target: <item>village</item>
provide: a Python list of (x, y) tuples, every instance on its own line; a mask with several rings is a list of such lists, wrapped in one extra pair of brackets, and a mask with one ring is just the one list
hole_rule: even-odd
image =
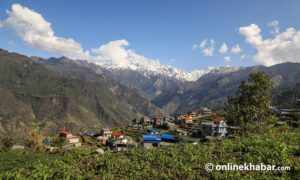
[[(99, 130), (89, 130), (84, 133), (79, 133), (75, 134), (66, 130), (60, 130), (59, 137), (66, 141), (64, 148), (93, 147), (97, 148), (96, 152), (100, 154), (107, 152), (116, 152), (125, 151), (131, 148), (137, 148), (144, 150), (165, 146), (170, 146), (176, 144), (181, 144), (185, 143), (196, 144), (205, 142), (213, 139), (222, 140), (225, 138), (234, 138), (236, 134), (240, 131), (240, 127), (234, 126), (228, 126), (224, 117), (220, 116), (217, 112), (213, 112), (209, 107), (203, 107), (198, 110), (191, 110), (184, 114), (173, 114), (169, 116), (161, 117), (155, 117), (143, 116), (139, 119), (134, 119), (127, 126), (109, 129), (110, 128), (103, 128)], [(300, 100), (298, 100), (294, 108), (288, 108), (280, 109), (272, 106), (268, 112), (279, 118), (275, 125), (277, 128), (299, 128), (300, 124), (299, 117), (295, 117), (300, 111)], [(51, 151), (57, 149), (52, 141), (46, 140), (42, 143)]]

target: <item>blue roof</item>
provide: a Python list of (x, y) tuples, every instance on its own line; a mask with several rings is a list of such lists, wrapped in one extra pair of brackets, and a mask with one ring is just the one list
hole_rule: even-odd
[(51, 145), (52, 143), (52, 141), (48, 140), (44, 140), (42, 143), (45, 145)]
[(95, 135), (93, 134), (95, 133), (91, 130), (90, 130), (86, 132), (86, 135), (91, 136)]
[(161, 136), (160, 135), (152, 134), (146, 134), (144, 135), (143, 136), (143, 141), (161, 141)]
[(154, 128), (150, 128), (149, 127), (148, 132), (155, 133), (160, 132), (156, 129)]
[(170, 140), (174, 141), (175, 139), (175, 137), (171, 135), (167, 134), (162, 134), (161, 137), (161, 139), (166, 140)]

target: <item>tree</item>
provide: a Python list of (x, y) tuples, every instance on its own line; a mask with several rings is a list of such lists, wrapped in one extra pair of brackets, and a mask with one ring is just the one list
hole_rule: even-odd
[(54, 139), (54, 143), (53, 141), (54, 146), (59, 147), (57, 148), (62, 149), (67, 143), (66, 139), (62, 137), (56, 137), (58, 138)]
[(8, 151), (11, 150), (11, 149), (14, 144), (13, 139), (10, 137), (6, 137), (2, 139), (2, 147), (4, 151)]
[(251, 72), (248, 77), (248, 81), (243, 81), (240, 85), (235, 97), (230, 96), (227, 98), (227, 102), (225, 104), (226, 120), (227, 118), (229, 124), (234, 125), (240, 126), (242, 131), (243, 135), (247, 136), (251, 131), (257, 130), (267, 124), (275, 121), (276, 119), (268, 114), (267, 111), (269, 109), (271, 100), (270, 91), (273, 86), (272, 82), (267, 74), (260, 72)]
[(41, 151), (43, 148), (42, 141), (46, 138), (42, 135), (41, 135), (39, 126), (37, 125), (33, 125), (30, 129), (27, 135), (27, 138), (25, 142), (25, 146), (28, 150), (33, 151)]

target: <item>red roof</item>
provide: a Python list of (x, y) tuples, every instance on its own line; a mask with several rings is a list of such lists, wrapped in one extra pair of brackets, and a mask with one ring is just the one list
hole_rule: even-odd
[(115, 137), (119, 137), (124, 135), (118, 132), (112, 132), (112, 136)]
[(213, 121), (214, 122), (218, 123), (225, 120), (223, 119), (225, 118), (217, 117), (219, 118), (214, 118)]
[(63, 135), (71, 134), (73, 133), (66, 131), (61, 131), (60, 134), (65, 134)]

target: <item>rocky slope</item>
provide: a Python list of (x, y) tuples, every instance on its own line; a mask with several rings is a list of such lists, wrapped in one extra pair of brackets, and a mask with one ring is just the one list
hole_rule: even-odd
[(36, 62), (55, 72), (56, 72), (65, 77), (73, 79), (77, 79), (92, 83), (93, 84), (102, 89), (108, 90), (114, 95), (118, 98), (118, 100), (123, 102), (127, 104), (127, 106), (134, 110), (137, 114), (141, 115), (145, 115), (158, 116), (165, 113), (159, 108), (152, 104), (150, 101), (143, 97), (135, 90), (125, 86), (118, 83), (106, 74), (103, 72), (106, 71), (98, 67), (95, 67), (93, 63), (89, 63), (86, 61), (77, 61), (71, 60), (63, 57), (61, 58), (51, 58), (47, 59), (37, 58), (32, 58)]
[(300, 63), (284, 63), (269, 67), (261, 66), (257, 66), (244, 68), (240, 68), (235, 70), (224, 70), (219, 73), (213, 71), (201, 77), (196, 82), (185, 82), (175, 87), (171, 90), (162, 94), (153, 100), (152, 102), (166, 111), (170, 113), (177, 112), (184, 112), (192, 108), (198, 108), (202, 106), (207, 106), (217, 110), (222, 107), (227, 96), (234, 94), (241, 82), (247, 80), (248, 74), (254, 71), (260, 71), (265, 72), (270, 75), (276, 86), (272, 92), (273, 104), (275, 105), (287, 103), (293, 103), (297, 97), (300, 97), (299, 91), (300, 77)]
[[(127, 123), (138, 115), (142, 114), (141, 109), (136, 109), (126, 101), (128, 97), (120, 98), (120, 96), (125, 96), (126, 92), (125, 89), (121, 94), (117, 95), (107, 86), (103, 85), (99, 85), (101, 81), (83, 80), (74, 76), (74, 78), (68, 78), (48, 69), (25, 56), (15, 53), (11, 53), (0, 49), (0, 133), (9, 132), (13, 133), (18, 132), (23, 135), (28, 125), (35, 123), (40, 125), (45, 133), (55, 133), (62, 128), (66, 128), (70, 130), (77, 131), (83, 128), (99, 128), (105, 126), (115, 126)], [(149, 113), (153, 108), (153, 111), (160, 111), (154, 106), (145, 101), (145, 106), (149, 106)], [(111, 88), (119, 87), (112, 82)], [(129, 96), (139, 97), (133, 93)], [(138, 104), (142, 101), (138, 98)], [(134, 98), (128, 98), (134, 101)]]

